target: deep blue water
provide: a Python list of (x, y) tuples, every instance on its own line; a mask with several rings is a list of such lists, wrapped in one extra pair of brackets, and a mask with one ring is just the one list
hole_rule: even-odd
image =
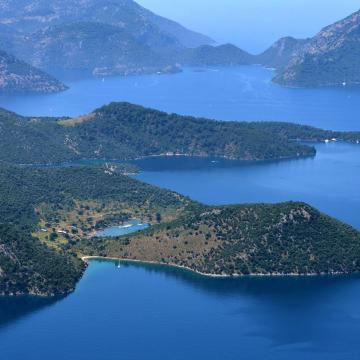
[(316, 158), (306, 158), (302, 159), (260, 163), (218, 162), (214, 163), (211, 159), (171, 158), (154, 158), (136, 162), (144, 170), (136, 178), (155, 185), (177, 191), (203, 203), (212, 204), (225, 204), (262, 202), (303, 201), (308, 202), (328, 214), (336, 217), (360, 229), (360, 145), (355, 145), (344, 143), (315, 144), (317, 152)]
[[(7, 360), (46, 360), (151, 359), (178, 360), (183, 359), (236, 360), (240, 359), (299, 360), (360, 360), (360, 305), (360, 277), (206, 279), (184, 271), (164, 267), (135, 264), (116, 267), (117, 263), (94, 261), (89, 267), (75, 292), (64, 299), (0, 298), (0, 357)], [(23, 114), (34, 115), (78, 115), (112, 100), (126, 100), (165, 110), (222, 119), (279, 120), (295, 121), (333, 129), (359, 129), (360, 92), (354, 88), (311, 90), (287, 89), (270, 84), (271, 72), (259, 67), (244, 67), (224, 70), (216, 69), (200, 72), (190, 70), (178, 75), (107, 79), (103, 82), (95, 79), (71, 82), (72, 90), (61, 94), (39, 97), (0, 98), (0, 105)], [(150, 183), (173, 189), (205, 203), (214, 204), (245, 202), (274, 202), (290, 200), (306, 201), (325, 212), (360, 228), (360, 146), (341, 143), (316, 144), (318, 152), (314, 159), (259, 163), (217, 162), (213, 159), (166, 158), (151, 159), (137, 163), (145, 170), (137, 177)]]
[[(24, 299), (20, 307), (13, 309), (12, 318), (4, 322), (0, 318), (0, 346), (2, 359), (11, 360), (35, 359), (72, 360), (116, 360), (120, 359), (133, 360), (145, 359), (172, 360), (194, 359), (225, 360), (251, 359), (284, 360), (359, 360), (360, 308), (358, 302), (360, 294), (360, 277), (251, 279), (245, 278), (236, 280), (206, 279), (183, 271), (156, 266), (123, 265), (119, 270), (115, 262), (92, 262), (76, 292), (64, 299), (50, 304), (27, 304), (29, 308), (34, 305), (34, 312), (20, 312), (25, 305)], [(0, 300), (1, 305), (6, 312), (10, 304), (2, 304)]]
[(112, 226), (99, 231), (97, 231), (96, 236), (101, 237), (116, 237), (125, 235), (143, 230), (144, 230), (150, 226), (147, 224), (142, 223), (136, 220), (132, 220), (122, 225), (116, 226)]
[(132, 77), (124, 78), (120, 77), (106, 78), (104, 82), (100, 79), (80, 79), (66, 82), (71, 89), (63, 93), (44, 96), (25, 96), (16, 97), (0, 96), (0, 106), (30, 116), (35, 115), (74, 116), (90, 112), (96, 108), (112, 101), (127, 101), (166, 111), (225, 120), (275, 120), (301, 123), (334, 130), (360, 130), (360, 88), (308, 89), (293, 89), (281, 87), (270, 82), (274, 72), (258, 66), (245, 66), (228, 69), (219, 68), (202, 71), (187, 68), (183, 73), (172, 75)]

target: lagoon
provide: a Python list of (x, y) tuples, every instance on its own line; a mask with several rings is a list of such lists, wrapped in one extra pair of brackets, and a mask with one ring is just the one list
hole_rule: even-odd
[(111, 226), (104, 229), (96, 232), (96, 237), (115, 237), (122, 236), (143, 230), (147, 229), (150, 226), (147, 224), (145, 224), (137, 220), (132, 220), (130, 221), (125, 223), (121, 225), (115, 226)]

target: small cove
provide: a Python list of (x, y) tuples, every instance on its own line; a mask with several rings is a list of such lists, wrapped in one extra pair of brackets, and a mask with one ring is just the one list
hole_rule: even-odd
[(130, 221), (120, 225), (114, 226), (110, 226), (103, 229), (97, 231), (95, 235), (97, 237), (115, 237), (122, 236), (137, 232), (143, 230), (147, 229), (150, 225), (142, 222), (138, 220), (132, 220)]

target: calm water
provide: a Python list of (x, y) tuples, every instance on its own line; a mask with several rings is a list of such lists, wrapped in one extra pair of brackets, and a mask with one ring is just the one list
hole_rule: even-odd
[(76, 81), (66, 81), (71, 89), (59, 94), (44, 96), (10, 97), (0, 96), (0, 107), (4, 107), (25, 115), (35, 115), (74, 116), (90, 112), (96, 108), (112, 101), (128, 101), (166, 111), (226, 120), (277, 120), (302, 123), (329, 129), (348, 130), (360, 130), (360, 89), (343, 88), (333, 89), (289, 89), (273, 84), (271, 80), (273, 72), (257, 66), (245, 66), (229, 69), (210, 69), (203, 71), (188, 69), (182, 73), (174, 75), (132, 77), (124, 78), (120, 77), (106, 78), (104, 83), (101, 79), (80, 79)]
[(126, 359), (133, 360), (145, 359), (176, 360), (190, 359), (231, 360), (245, 359), (294, 360), (359, 360), (360, 309), (358, 303), (360, 292), (360, 277), (336, 278), (293, 278), (223, 280), (205, 279), (189, 273), (162, 267), (130, 265), (117, 268), (117, 263), (105, 262), (93, 262), (75, 293), (64, 299), (50, 304), (34, 304), (34, 312), (22, 312), (20, 307), (13, 309), (11, 322), (0, 320), (0, 346), (2, 359), (71, 360), (105, 359), (110, 360)]
[[(202, 278), (190, 273), (159, 266), (124, 265), (118, 270), (115, 263), (93, 261), (74, 294), (62, 299), (0, 298), (0, 359), (23, 360), (38, 360), (158, 359), (171, 360), (196, 359), (223, 360), (253, 359), (286, 360), (360, 360), (360, 305), (360, 277), (283, 278), (222, 280)], [(151, 76), (135, 78), (112, 78), (102, 82), (96, 79), (71, 82), (71, 91), (60, 94), (42, 97), (0, 98), (0, 105), (23, 114), (40, 115), (78, 115), (112, 100), (126, 100), (165, 110), (222, 119), (277, 120), (295, 121), (333, 129), (359, 129), (360, 91), (352, 89), (302, 90), (281, 88), (270, 83), (271, 72), (259, 67), (244, 67), (234, 69), (197, 72), (190, 70), (174, 76)], [(216, 204), (243, 202), (273, 202), (289, 200), (306, 201), (360, 229), (360, 146), (338, 143), (316, 145), (318, 153), (315, 159), (261, 163), (223, 163), (212, 160), (180, 158), (153, 159), (137, 163), (145, 170), (137, 177), (147, 182), (173, 189), (205, 203)]]
[(265, 202), (278, 202), (292, 200), (308, 202), (326, 213), (336, 217), (360, 229), (360, 146), (343, 143), (330, 143), (328, 144), (316, 144), (317, 154), (315, 158), (276, 162), (256, 163), (214, 163), (210, 160), (202, 159), (176, 158), (155, 158), (137, 162), (139, 166), (145, 170), (137, 178), (149, 183), (174, 190), (201, 202), (209, 204), (223, 204)]
[(114, 237), (121, 236), (136, 232), (147, 229), (150, 225), (142, 223), (136, 220), (133, 220), (129, 222), (119, 226), (112, 226), (97, 232), (95, 236), (102, 237)]

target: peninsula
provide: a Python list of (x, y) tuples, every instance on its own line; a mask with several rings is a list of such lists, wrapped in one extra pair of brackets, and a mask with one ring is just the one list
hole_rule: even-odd
[(43, 164), (68, 162), (86, 159), (118, 160), (125, 161), (151, 156), (184, 154), (189, 156), (214, 157), (245, 161), (265, 161), (314, 156), (316, 152), (313, 146), (303, 144), (298, 140), (323, 141), (334, 138), (355, 143), (360, 140), (360, 132), (332, 132), (305, 126), (283, 123), (247, 122), (235, 122), (217, 121), (167, 113), (127, 103), (113, 103), (95, 110), (91, 113), (77, 118), (49, 118), (23, 117), (5, 110), (0, 110), (0, 160), (20, 164)]

